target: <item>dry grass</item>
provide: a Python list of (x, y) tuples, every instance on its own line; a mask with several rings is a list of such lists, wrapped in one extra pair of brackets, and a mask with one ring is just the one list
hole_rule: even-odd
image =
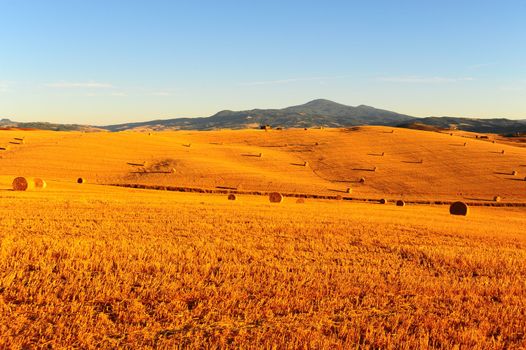
[[(0, 349), (116, 349), (233, 348), (322, 349), (377, 348), (396, 349), (429, 348), (518, 349), (526, 347), (526, 269), (525, 209), (515, 208), (482, 208), (473, 202), (491, 204), (495, 193), (507, 201), (526, 202), (523, 181), (510, 181), (509, 172), (525, 163), (526, 149), (471, 138), (469, 148), (446, 134), (376, 127), (339, 130), (228, 131), (147, 133), (73, 133), (29, 132), (31, 142), (2, 151), (0, 189)], [(309, 193), (338, 198), (330, 189), (351, 187), (367, 173), (367, 180), (353, 188), (353, 196), (372, 199), (371, 204), (358, 204), (343, 200), (322, 201), (311, 198), (300, 206), (298, 198), (286, 197), (280, 205), (269, 203), (269, 197), (236, 193), (237, 201), (226, 201), (226, 194), (202, 194), (97, 186), (103, 183), (151, 185), (163, 190), (175, 185), (203, 189), (243, 189), (249, 192)], [(10, 183), (17, 174), (44, 177), (49, 185), (46, 191), (12, 192)], [(473, 204), (468, 217), (450, 215), (447, 206), (419, 206), (414, 203), (429, 200), (458, 200), (463, 197)], [(140, 175), (130, 172), (129, 159), (146, 160), (149, 169)], [(379, 198), (404, 199), (410, 206), (378, 205)], [(6, 144), (21, 132), (2, 131), (0, 144)], [(83, 186), (74, 183), (80, 173), (90, 180)], [(426, 159), (417, 169), (407, 159)], [(386, 151), (384, 158), (369, 155), (379, 149)], [(262, 154), (266, 157), (244, 157), (239, 154)], [(382, 171), (363, 173), (377, 165)], [(309, 167), (290, 167), (308, 161)]]
[(452, 348), (459, 344), (467, 348), (519, 348), (526, 345), (526, 318), (524, 314), (526, 241), (521, 226), (524, 222), (524, 210), (474, 208), (469, 218), (450, 216), (446, 207), (407, 207), (312, 201), (301, 206), (286, 202), (278, 207), (259, 197), (246, 197), (242, 205), (224, 202), (224, 196), (201, 195), (101, 188), (91, 185), (56, 189), (59, 183), (52, 183), (44, 201), (42, 192), (2, 193), (0, 228), (0, 348), (203, 348), (355, 348), (359, 343), (365, 348)]
[[(459, 193), (466, 198), (491, 198), (496, 192), (508, 201), (526, 202), (526, 194), (520, 181), (508, 181), (504, 176), (495, 176), (495, 172), (512, 172), (525, 162), (526, 148), (491, 143), (474, 137), (469, 139), (470, 146), (459, 152), (460, 146), (467, 139), (440, 133), (399, 129), (391, 135), (392, 128), (378, 127), (363, 127), (350, 130), (331, 129), (302, 131), (293, 129), (276, 132), (254, 130), (195, 132), (160, 132), (151, 137), (144, 133), (132, 132), (110, 133), (63, 133), (36, 131), (25, 132), (32, 142), (2, 152), (1, 168), (4, 175), (15, 176), (19, 174), (37, 175), (47, 179), (58, 179), (70, 181), (81, 175), (93, 183), (136, 183), (156, 185), (213, 188), (220, 186), (232, 186), (242, 183), (246, 190), (331, 194), (327, 189), (335, 188), (335, 184), (346, 183), (347, 186), (366, 176), (367, 182), (355, 189), (354, 195), (360, 197), (417, 200), (463, 200)], [(170, 176), (163, 173), (134, 173), (127, 163), (135, 160), (141, 166), (160, 164), (169, 160), (175, 160), (164, 171), (174, 168), (178, 171)], [(0, 131), (0, 145), (8, 144), (14, 137), (22, 136), (20, 131)], [(417, 168), (407, 160), (426, 160)], [(292, 168), (289, 164), (304, 164), (305, 160), (310, 166)], [(264, 152), (265, 157), (243, 157), (239, 154), (257, 155)], [(380, 152), (385, 152), (385, 157), (370, 157)], [(374, 169), (375, 165), (380, 170), (365, 172), (358, 169)], [(185, 148), (180, 145), (192, 143), (192, 148)], [(506, 149), (506, 157), (499, 154), (502, 149)], [(477, 181), (464, 181), (469, 178)]]

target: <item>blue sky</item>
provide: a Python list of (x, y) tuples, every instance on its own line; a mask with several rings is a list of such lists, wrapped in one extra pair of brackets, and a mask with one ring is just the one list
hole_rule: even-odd
[(222, 109), (277, 108), (304, 103), (315, 98), (325, 98), (349, 105), (365, 104), (418, 116), (443, 115), (456, 116), (526, 118), (526, 1), (432, 1), (375, 0), (367, 1), (272, 1), (224, 1), (12, 0), (0, 0), (0, 116), (22, 121), (46, 120), (51, 122), (101, 124), (190, 116), (208, 116)]

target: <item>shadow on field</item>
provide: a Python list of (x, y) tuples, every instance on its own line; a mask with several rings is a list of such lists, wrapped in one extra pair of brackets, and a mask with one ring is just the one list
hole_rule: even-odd
[(362, 171), (375, 172), (375, 169), (365, 168), (354, 168), (351, 170), (356, 171)]
[(490, 202), (494, 202), (494, 200), (493, 199), (481, 198), (476, 198), (464, 197), (464, 199), (468, 200), (477, 201)]
[(328, 191), (342, 193), (349, 193), (345, 190), (333, 189), (328, 189)]

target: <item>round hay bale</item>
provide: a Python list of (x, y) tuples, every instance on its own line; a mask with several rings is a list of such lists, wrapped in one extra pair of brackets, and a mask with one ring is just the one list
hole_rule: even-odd
[(378, 171), (378, 167), (376, 165), (373, 169), (373, 173), (374, 172)]
[(34, 182), (24, 177), (18, 177), (14, 179), (12, 183), (12, 187), (14, 191), (26, 191), (31, 189), (34, 188)]
[(387, 200), (383, 198), (379, 200), (379, 203), (382, 204), (386, 204), (387, 202)]
[(272, 203), (281, 203), (283, 200), (283, 195), (277, 192), (273, 192), (269, 194), (269, 201)]
[(351, 194), (352, 192), (352, 187), (351, 189), (350, 187), (346, 189), (346, 193)]
[(467, 216), (469, 212), (469, 208), (467, 204), (463, 202), (459, 201), (458, 201), (451, 204), (449, 210), (450, 214), (453, 215)]
[(228, 195), (228, 200), (236, 201), (235, 200), (237, 199), (236, 195), (231, 193), (231, 194)]
[(404, 207), (405, 206), (405, 202), (402, 200), (397, 200), (396, 202), (396, 206)]
[(35, 188), (40, 189), (45, 189), (47, 186), (47, 184), (43, 179), (39, 178), (34, 178), (34, 182)]
[(309, 165), (308, 161), (304, 161), (303, 166), (306, 167)]
[(515, 176), (519, 175), (518, 174), (518, 172), (514, 170), (513, 172), (512, 170), (512, 175)]
[(84, 178), (80, 177), (77, 179), (77, 182), (78, 184), (82, 184), (86, 182)]
[(305, 202), (304, 198), (298, 198), (296, 201), (296, 203), (301, 204), (305, 203)]
[(365, 183), (366, 179), (363, 177), (359, 179), (359, 183), (363, 183), (361, 184)]
[(494, 196), (493, 200), (496, 202), (500, 202), (501, 201), (501, 197), (499, 196)]

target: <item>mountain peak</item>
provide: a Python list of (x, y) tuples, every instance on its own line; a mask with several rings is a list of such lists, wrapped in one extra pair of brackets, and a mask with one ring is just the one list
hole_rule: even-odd
[(350, 107), (327, 99), (315, 99), (313, 100), (308, 102), (302, 105), (296, 106), (293, 107), (299, 107), (301, 106), (314, 108), (332, 106), (336, 106), (340, 107), (344, 106), (345, 107)]

